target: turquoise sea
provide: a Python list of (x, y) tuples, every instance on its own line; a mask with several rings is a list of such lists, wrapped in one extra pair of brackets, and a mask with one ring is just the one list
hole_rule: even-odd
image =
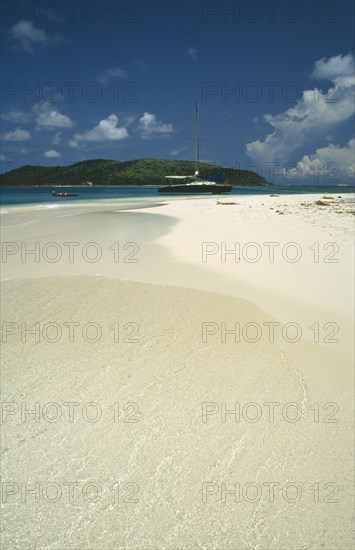
[[(9, 206), (51, 203), (100, 200), (141, 199), (147, 198), (151, 199), (164, 200), (180, 199), (186, 197), (195, 198), (199, 195), (166, 195), (158, 193), (158, 186), (104, 186), (82, 187), (68, 187), (43, 186), (39, 187), (4, 187), (0, 188), (0, 201), (2, 206)], [(251, 186), (245, 187), (235, 186), (228, 196), (243, 195), (268, 195), (272, 193), (283, 194), (324, 193), (341, 195), (355, 192), (355, 186), (341, 184), (339, 185), (317, 186), (313, 185), (303, 186), (276, 186), (276, 185), (264, 187), (258, 186)], [(51, 191), (53, 190), (78, 193), (80, 196), (63, 198), (52, 196)], [(211, 195), (202, 195), (206, 197), (211, 197)]]

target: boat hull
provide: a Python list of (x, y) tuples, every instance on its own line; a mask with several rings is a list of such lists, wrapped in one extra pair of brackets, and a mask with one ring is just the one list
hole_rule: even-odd
[(183, 194), (204, 194), (208, 193), (215, 194), (221, 194), (231, 192), (233, 185), (217, 184), (212, 185), (208, 184), (178, 184), (176, 185), (170, 185), (157, 188), (159, 193), (176, 194), (176, 193)]

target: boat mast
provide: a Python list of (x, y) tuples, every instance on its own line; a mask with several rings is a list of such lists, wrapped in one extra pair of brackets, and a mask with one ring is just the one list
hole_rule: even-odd
[(195, 161), (195, 172), (198, 172), (198, 167), (200, 159), (199, 142), (199, 105), (197, 101), (196, 104), (196, 111), (195, 115), (196, 129), (196, 139), (195, 137), (196, 142)]

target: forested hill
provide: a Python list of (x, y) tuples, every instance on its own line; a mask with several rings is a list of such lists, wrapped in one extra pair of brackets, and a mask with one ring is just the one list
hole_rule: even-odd
[[(80, 185), (89, 182), (95, 185), (158, 185), (166, 183), (165, 176), (170, 175), (194, 175), (194, 162), (190, 161), (174, 160), (140, 159), (122, 162), (113, 160), (103, 160), (98, 159), (79, 162), (68, 166), (34, 166), (28, 165), (0, 174), (0, 185), (13, 186), (62, 185)], [(220, 167), (214, 165), (201, 163), (199, 167), (200, 174), (206, 176), (212, 176), (219, 171), (223, 172), (226, 182), (235, 185), (269, 185), (263, 177), (252, 171)]]

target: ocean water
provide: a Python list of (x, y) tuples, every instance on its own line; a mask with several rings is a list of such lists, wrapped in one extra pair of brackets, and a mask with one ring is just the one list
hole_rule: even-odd
[[(0, 188), (0, 204), (8, 206), (12, 205), (39, 204), (79, 201), (104, 200), (146, 199), (152, 199), (156, 198), (160, 200), (169, 198), (169, 200), (185, 198), (190, 196), (195, 197), (198, 195), (160, 195), (158, 192), (158, 186), (104, 186), (82, 187), (68, 187), (43, 186), (39, 187), (4, 187)], [(265, 187), (257, 186), (235, 186), (229, 195), (268, 195), (272, 193), (283, 194), (323, 193), (342, 194), (355, 192), (355, 186), (340, 184), (339, 185), (317, 186), (313, 185), (303, 186), (270, 186)], [(65, 198), (53, 197), (51, 193), (52, 190), (56, 190), (79, 193), (79, 197), (69, 197)], [(212, 195), (203, 195), (209, 197)]]

